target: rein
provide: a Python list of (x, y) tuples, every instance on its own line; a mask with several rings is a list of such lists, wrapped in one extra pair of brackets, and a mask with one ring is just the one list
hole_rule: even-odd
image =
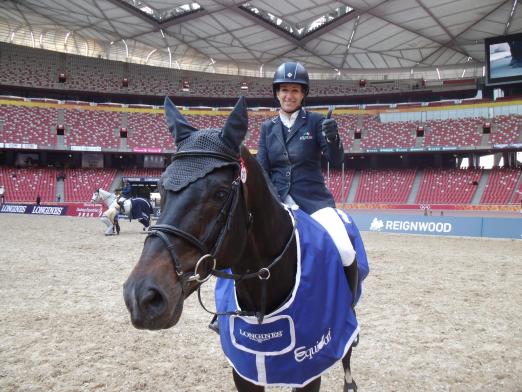
[(293, 225), (292, 233), (284, 248), (274, 260), (266, 267), (264, 267), (255, 272), (244, 274), (235, 274), (213, 269), (210, 273), (217, 277), (227, 279), (232, 279), (238, 282), (242, 280), (257, 277), (262, 281), (261, 302), (261, 309), (259, 312), (249, 311), (241, 311), (239, 310), (231, 312), (213, 312), (207, 309), (203, 303), (201, 296), (201, 286), (198, 287), (198, 299), (201, 306), (205, 311), (216, 316), (225, 316), (229, 315), (244, 316), (255, 316), (258, 320), (259, 324), (261, 324), (266, 313), (266, 304), (267, 282), (271, 275), (269, 270), (273, 267), (281, 260), (288, 250), (295, 236), (296, 227)]
[[(204, 242), (187, 232), (169, 224), (159, 224), (151, 226), (147, 239), (151, 237), (157, 237), (162, 240), (169, 252), (174, 265), (174, 269), (182, 284), (182, 290), (186, 295), (186, 287), (188, 283), (194, 281), (198, 283), (198, 297), (200, 304), (205, 311), (217, 315), (227, 315), (256, 316), (261, 324), (265, 314), (266, 304), (267, 282), (270, 277), (270, 270), (281, 260), (288, 250), (295, 236), (295, 224), (293, 228), (291, 235), (280, 254), (266, 267), (261, 268), (255, 272), (240, 274), (230, 273), (216, 269), (216, 261), (215, 256), (221, 248), (226, 234), (231, 228), (232, 219), (238, 204), (240, 193), (242, 189), (240, 175), (232, 183), (232, 189), (220, 212), (218, 220), (225, 215), (225, 221), (221, 228), (217, 239), (210, 251)], [(201, 284), (207, 281), (212, 275), (221, 278), (234, 280), (238, 282), (247, 279), (258, 277), (262, 282), (261, 308), (260, 312), (239, 311), (227, 313), (217, 313), (209, 311), (202, 302), (200, 292)], [(196, 248), (202, 255), (196, 264), (192, 272), (183, 271), (181, 264), (174, 252), (175, 247), (168, 235), (181, 238)], [(232, 163), (240, 168), (240, 159), (229, 154), (199, 150), (180, 151), (174, 155), (173, 160), (185, 157), (215, 157)], [(202, 278), (198, 271), (203, 261), (209, 258), (214, 263), (206, 277)], [(252, 215), (248, 213), (246, 230), (249, 229), (252, 219)]]

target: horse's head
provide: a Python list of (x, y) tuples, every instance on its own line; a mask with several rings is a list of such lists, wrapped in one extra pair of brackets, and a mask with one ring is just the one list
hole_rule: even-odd
[(237, 262), (245, 246), (249, 219), (241, 182), (242, 162), (240, 156), (240, 146), (246, 134), (248, 125), (245, 101), (241, 97), (221, 130), (210, 129), (199, 131), (188, 123), (168, 97), (165, 103), (167, 123), (176, 141), (177, 151), (171, 164), (162, 175), (159, 182), (159, 189), (161, 196), (161, 215), (145, 241), (140, 259), (124, 285), (124, 298), (134, 326), (138, 328), (154, 329), (169, 328), (177, 323), (181, 315), (184, 299), (197, 289), (213, 268), (224, 268)]
[(92, 195), (91, 199), (91, 203), (99, 203), (101, 200), (100, 196), (99, 189), (96, 189)]

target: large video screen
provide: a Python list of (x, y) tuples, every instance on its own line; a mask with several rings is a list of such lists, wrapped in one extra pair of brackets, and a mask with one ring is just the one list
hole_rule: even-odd
[(487, 85), (497, 85), (515, 83), (522, 83), (522, 33), (509, 35), (497, 37), (487, 38), (485, 42), (486, 71), (486, 81)]

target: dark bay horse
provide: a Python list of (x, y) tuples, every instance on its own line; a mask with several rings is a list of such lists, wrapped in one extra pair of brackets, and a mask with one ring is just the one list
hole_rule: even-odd
[[(177, 144), (177, 150), (172, 163), (162, 175), (158, 185), (161, 196), (161, 215), (146, 239), (140, 258), (124, 285), (124, 299), (135, 328), (154, 330), (173, 327), (182, 314), (184, 300), (212, 275), (218, 276), (216, 287), (216, 305), (218, 310), (220, 338), (225, 354), (233, 365), (233, 378), (238, 391), (263, 391), (265, 385), (288, 385), (299, 391), (318, 391), (321, 383), (320, 375), (341, 359), (345, 370), (344, 392), (357, 390), (350, 371), (351, 350), (359, 330), (352, 306), (360, 296), (360, 282), (367, 274), (367, 261), (362, 273), (357, 262), (353, 262), (352, 270), (356, 287), (349, 287), (335, 246), (322, 227), (301, 211), (288, 209), (279, 201), (257, 161), (242, 144), (248, 125), (245, 101), (241, 97), (221, 130), (198, 130), (190, 125), (167, 97), (165, 104), (167, 122)], [(326, 292), (326, 297), (306, 294), (303, 287), (318, 287)], [(301, 330), (303, 326), (319, 325), (324, 321), (328, 325), (319, 330)], [(322, 253), (317, 255), (303, 251), (304, 244)], [(307, 321), (318, 313), (318, 322)], [(326, 254), (335, 261), (328, 264)], [(304, 304), (297, 299), (305, 295)], [(340, 319), (332, 318), (339, 313)], [(291, 363), (300, 367), (293, 369)]]

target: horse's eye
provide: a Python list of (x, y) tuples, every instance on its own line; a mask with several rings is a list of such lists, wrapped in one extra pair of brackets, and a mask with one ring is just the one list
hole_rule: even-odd
[(218, 190), (214, 195), (214, 199), (218, 201), (223, 201), (227, 197), (228, 193), (226, 190), (220, 189), (222, 190)]

